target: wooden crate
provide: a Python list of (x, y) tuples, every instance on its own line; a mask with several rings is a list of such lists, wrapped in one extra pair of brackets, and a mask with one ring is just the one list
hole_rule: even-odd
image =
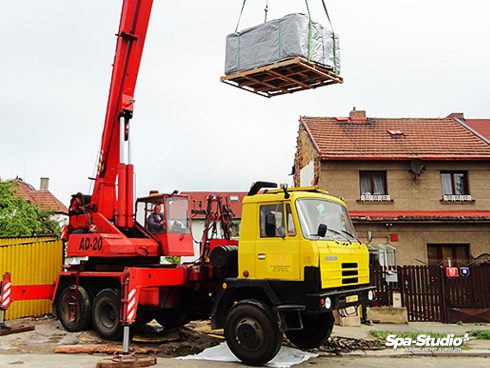
[(339, 84), (343, 83), (343, 78), (333, 73), (331, 70), (309, 62), (305, 58), (298, 57), (293, 59), (262, 67), (221, 77), (221, 82), (252, 92), (265, 97), (271, 97), (286, 94), (333, 84)]

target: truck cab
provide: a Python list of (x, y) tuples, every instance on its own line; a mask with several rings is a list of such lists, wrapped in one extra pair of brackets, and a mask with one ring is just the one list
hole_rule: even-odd
[(344, 201), (311, 187), (288, 189), (286, 197), (283, 190), (270, 190), (265, 193), (244, 197), (242, 219), (239, 247), (239, 267), (238, 278), (280, 280), (305, 281), (305, 273), (317, 272), (321, 285), (321, 289), (338, 288), (369, 284), (369, 255), (367, 246), (361, 243), (357, 238)]

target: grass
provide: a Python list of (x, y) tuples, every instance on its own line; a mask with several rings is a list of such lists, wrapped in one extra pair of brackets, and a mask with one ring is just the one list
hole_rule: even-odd
[(417, 339), (418, 336), (423, 334), (425, 335), (429, 335), (434, 338), (442, 337), (447, 337), (447, 333), (429, 332), (421, 331), (399, 332), (395, 332), (383, 330), (371, 330), (370, 332), (372, 336), (382, 340), (385, 340), (388, 335), (396, 335), (397, 337), (404, 338), (410, 338), (413, 340)]
[(472, 330), (466, 332), (472, 337), (478, 339), (483, 339), (490, 340), (490, 330)]

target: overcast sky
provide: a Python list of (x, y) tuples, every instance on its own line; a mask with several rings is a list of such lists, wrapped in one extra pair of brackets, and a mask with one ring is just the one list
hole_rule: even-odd
[[(482, 0), (410, 0), (327, 0), (335, 30), (340, 35), (343, 84), (268, 99), (219, 83), (224, 70), (225, 36), (234, 30), (242, 0), (186, 1), (155, 0), (137, 87), (135, 113), (132, 125), (133, 155), (137, 176), (137, 194), (142, 195), (153, 189), (162, 191), (183, 190), (247, 190), (254, 180), (291, 181), (290, 173), (294, 157), (299, 115), (346, 116), (352, 108), (365, 109), (369, 117), (443, 117), (452, 112), (464, 112), (467, 117), (490, 117), (488, 94), (490, 83), (490, 2)], [(4, 179), (20, 176), (38, 188), (40, 176), (50, 177), (50, 190), (64, 203), (68, 203), (70, 194), (90, 189), (88, 177), (93, 175), (100, 141), (122, 0), (0, 0), (0, 114), (1, 118), (0, 177)], [(269, 0), (269, 19), (278, 18), (290, 13), (306, 12), (303, 0)], [(244, 28), (263, 21), (264, 0), (248, 0), (242, 24)], [(327, 24), (320, 0), (309, 0), (314, 20)]]

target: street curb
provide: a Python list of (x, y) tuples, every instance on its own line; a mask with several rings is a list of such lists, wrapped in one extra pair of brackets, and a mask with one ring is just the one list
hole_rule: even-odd
[(319, 353), (319, 357), (350, 357), (373, 358), (403, 358), (426, 357), (471, 357), (490, 358), (490, 351), (469, 351), (447, 352), (421, 352), (399, 351), (391, 353), (389, 350), (380, 350), (376, 351), (355, 351), (347, 353)]

